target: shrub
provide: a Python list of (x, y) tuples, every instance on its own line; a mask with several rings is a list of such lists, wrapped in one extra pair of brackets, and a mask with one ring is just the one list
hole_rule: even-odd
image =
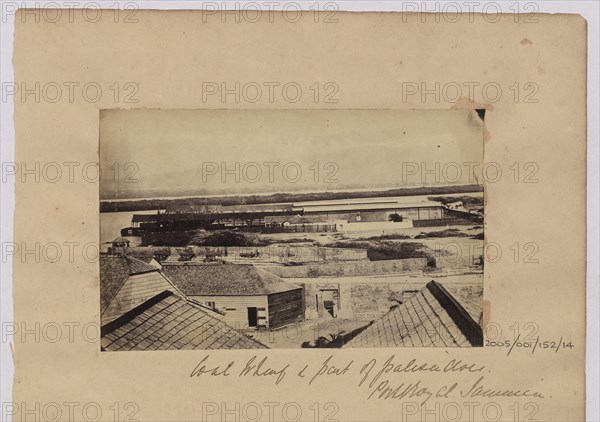
[(389, 215), (389, 221), (396, 222), (402, 222), (404, 217), (396, 213), (394, 213)]
[(236, 231), (225, 230), (221, 231), (216, 231), (210, 234), (198, 242), (198, 245), (207, 246), (264, 246), (269, 244), (269, 242), (262, 240), (257, 235)]
[(255, 258), (259, 256), (260, 254), (260, 252), (258, 251), (254, 252), (242, 252), (240, 253), (240, 257), (247, 258)]
[(197, 256), (191, 248), (185, 248), (177, 251), (178, 252), (180, 256), (179, 261), (190, 261)]
[(170, 256), (170, 252), (160, 252), (154, 254), (153, 257), (158, 263), (161, 263), (166, 260)]
[(378, 243), (371, 245), (367, 248), (367, 255), (369, 259), (373, 261), (382, 260), (404, 259), (413, 258), (426, 258), (428, 254), (423, 250), (424, 246), (423, 244), (412, 242), (405, 242), (401, 243), (395, 242), (378, 242)]
[(445, 230), (428, 232), (428, 233), (423, 232), (419, 235), (415, 236), (415, 239), (420, 238), (418, 239), (425, 238), (434, 238), (457, 237), (469, 237), (470, 235), (462, 232), (458, 229), (454, 228), (450, 228)]
[(462, 196), (446, 196), (428, 197), (429, 200), (439, 202), (444, 205), (458, 201), (462, 202), (464, 206), (468, 208), (473, 207), (483, 207), (484, 203), (484, 198), (480, 196), (471, 196), (466, 195)]
[(191, 232), (181, 231), (177, 231), (175, 232), (152, 232), (146, 233), (142, 235), (142, 245), (145, 246), (149, 245), (160, 246), (184, 246), (188, 245), (191, 237)]
[(263, 240), (262, 241), (269, 244), (285, 244), (306, 243), (315, 243), (315, 240), (309, 239), (305, 237), (306, 238), (300, 239), (301, 238), (282, 239), (278, 239), (270, 238)]
[(363, 241), (386, 240), (401, 240), (410, 239), (411, 237), (412, 236), (397, 233), (394, 233), (390, 234), (386, 234), (377, 236), (373, 236), (366, 238), (359, 238), (356, 240)]

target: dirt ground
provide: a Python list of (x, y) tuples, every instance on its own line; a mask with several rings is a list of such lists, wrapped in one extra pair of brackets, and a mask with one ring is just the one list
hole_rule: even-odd
[[(422, 233), (427, 233), (445, 230), (448, 228), (457, 229), (462, 233), (472, 236), (479, 234), (483, 232), (483, 227), (480, 225), (473, 225), (461, 225), (432, 227), (410, 228), (401, 229), (390, 231), (372, 230), (361, 232), (341, 232), (319, 233), (277, 233), (261, 235), (261, 237), (284, 241), (290, 239), (314, 241), (320, 244), (325, 244), (343, 240), (356, 240), (358, 239), (384, 235), (395, 234), (410, 236), (411, 238), (404, 241), (421, 241), (425, 240), (442, 241), (449, 238), (423, 239), (414, 239), (414, 237)], [(467, 237), (461, 237), (458, 239), (470, 239)]]
[(371, 321), (362, 321), (345, 319), (321, 318), (320, 319), (308, 320), (281, 328), (277, 330), (247, 333), (270, 348), (277, 349), (305, 348), (324, 347), (337, 347), (336, 338), (339, 342), (339, 337), (352, 331), (368, 325)]

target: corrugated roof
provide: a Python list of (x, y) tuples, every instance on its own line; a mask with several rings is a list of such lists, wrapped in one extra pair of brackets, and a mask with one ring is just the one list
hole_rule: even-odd
[(134, 214), (131, 221), (134, 223), (139, 222), (149, 222), (156, 221), (157, 217), (158, 214)]
[(166, 291), (156, 296), (137, 307), (116, 320), (102, 327), (102, 347), (107, 351), (176, 350), (211, 349), (261, 349), (268, 348), (261, 343), (237, 331), (212, 315), (206, 310), (187, 301), (171, 292)]
[(442, 208), (441, 204), (429, 201), (431, 202), (405, 203), (397, 203), (399, 202), (391, 203), (389, 202), (385, 203), (343, 204), (321, 205), (304, 206), (304, 213), (307, 214), (321, 212), (334, 212), (338, 211), (343, 212), (361, 211), (380, 210), (400, 210), (410, 208)]
[(122, 254), (100, 254), (100, 288), (101, 310), (103, 311), (120, 289), (129, 276), (157, 270), (158, 269), (133, 257)]
[(294, 208), (293, 204), (289, 203), (269, 203), (267, 204), (236, 205), (225, 206), (221, 209), (225, 212), (244, 212), (277, 211), (292, 211)]
[(302, 287), (284, 281), (279, 277), (257, 268), (252, 265), (222, 264), (215, 265), (163, 265), (162, 273), (186, 296), (220, 295), (243, 296), (263, 295), (299, 289)]
[(344, 347), (464, 347), (481, 346), (483, 342), (482, 329), (456, 300), (441, 284), (431, 281), (414, 296), (373, 323), (348, 342)]

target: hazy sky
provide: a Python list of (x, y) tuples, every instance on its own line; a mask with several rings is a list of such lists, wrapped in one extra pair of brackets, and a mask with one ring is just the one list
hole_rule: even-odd
[[(462, 110), (411, 111), (387, 110), (111, 110), (101, 112), (100, 129), (100, 158), (103, 167), (113, 163), (135, 162), (139, 168), (137, 189), (195, 188), (213, 190), (255, 191), (291, 188), (289, 180), (296, 178), (296, 167), (301, 167), (302, 178), (293, 185), (295, 189), (321, 186), (326, 174), (338, 169), (333, 177), (341, 187), (358, 185), (371, 186), (386, 184), (397, 186), (421, 184), (422, 175), (408, 175), (408, 169), (414, 170), (413, 163), (433, 169), (436, 161), (443, 167), (446, 163), (483, 162), (483, 122), (474, 111)], [(237, 183), (230, 174), (223, 183), (224, 162), (227, 169), (235, 169), (238, 162), (242, 179)], [(274, 168), (274, 179), (270, 181), (266, 162), (276, 162), (280, 165)], [(202, 163), (218, 163), (217, 175), (207, 174), (216, 166), (206, 164), (202, 176)], [(282, 175), (282, 167), (288, 163), (299, 163), (288, 168), (287, 179)], [(317, 161), (321, 170), (316, 184), (314, 165)], [(255, 165), (250, 163), (258, 163), (264, 174), (258, 179)], [(463, 182), (468, 183), (467, 167), (463, 167)], [(435, 183), (434, 176), (427, 176), (425, 185)], [(243, 171), (245, 164), (247, 171), (245, 179)], [(326, 168), (328, 162), (336, 163)]]

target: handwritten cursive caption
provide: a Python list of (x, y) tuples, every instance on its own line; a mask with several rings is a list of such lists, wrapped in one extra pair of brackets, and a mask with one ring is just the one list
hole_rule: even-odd
[[(351, 378), (358, 388), (366, 390), (368, 400), (414, 400), (426, 404), (430, 399), (507, 398), (526, 398), (532, 400), (540, 400), (545, 398), (544, 393), (525, 386), (511, 385), (496, 385), (490, 378), (491, 371), (483, 365), (458, 359), (451, 359), (441, 363), (420, 361), (416, 359), (402, 360), (393, 355), (384, 361), (375, 358), (361, 362), (337, 359), (332, 354), (319, 364), (275, 362), (267, 356), (261, 357), (255, 355), (241, 364), (233, 360), (224, 365), (212, 363), (210, 355), (205, 355), (188, 375), (192, 378), (199, 377), (222, 377), (243, 378), (250, 377), (270, 380), (276, 386), (292, 378), (305, 380), (308, 385), (315, 385), (327, 379), (346, 377)], [(461, 375), (456, 381), (449, 376), (421, 378), (427, 374)]]

